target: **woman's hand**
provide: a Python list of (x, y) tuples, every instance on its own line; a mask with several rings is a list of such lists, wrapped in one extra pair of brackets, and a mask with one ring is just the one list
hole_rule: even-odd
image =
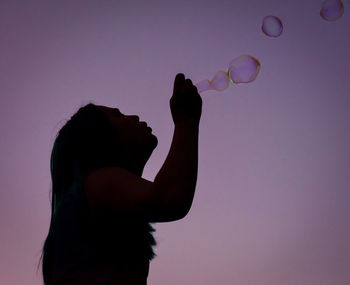
[(171, 112), (173, 119), (175, 125), (182, 124), (194, 124), (198, 127), (200, 119), (202, 108), (202, 101), (201, 97), (198, 92), (196, 86), (193, 85), (191, 79), (185, 79), (184, 74), (180, 73), (175, 76), (173, 94), (170, 100), (170, 106)]

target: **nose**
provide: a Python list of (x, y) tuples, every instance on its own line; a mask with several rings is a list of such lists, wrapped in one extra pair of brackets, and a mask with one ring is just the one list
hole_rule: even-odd
[(139, 116), (135, 115), (130, 115), (129, 117), (133, 119), (136, 119), (137, 122), (139, 122)]

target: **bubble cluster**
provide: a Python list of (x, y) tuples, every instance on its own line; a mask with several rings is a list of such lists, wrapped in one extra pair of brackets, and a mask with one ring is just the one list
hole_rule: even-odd
[(344, 11), (344, 5), (341, 0), (325, 0), (322, 4), (321, 6), (320, 15), (324, 20), (329, 21), (335, 21), (337, 20), (343, 15)]
[(199, 93), (207, 90), (211, 90), (222, 91), (228, 88), (230, 79), (231, 82), (236, 84), (243, 83), (247, 83), (251, 82), (256, 79), (260, 69), (260, 65), (259, 61), (255, 58), (249, 55), (242, 55), (230, 61), (227, 73), (224, 71), (218, 71), (215, 75), (212, 80), (205, 79), (196, 84), (197, 89)]
[(196, 85), (198, 92), (201, 92), (207, 90), (211, 90), (222, 91), (228, 88), (229, 84), (229, 77), (228, 72), (222, 71), (218, 71), (214, 76), (212, 80), (203, 80), (197, 84)]
[(282, 33), (283, 29), (283, 25), (281, 21), (278, 17), (274, 16), (266, 16), (263, 20), (263, 22), (261, 28), (264, 34), (270, 37), (279, 37)]

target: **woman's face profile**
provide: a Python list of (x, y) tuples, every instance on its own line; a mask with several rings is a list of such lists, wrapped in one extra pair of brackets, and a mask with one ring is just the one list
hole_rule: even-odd
[(138, 116), (134, 115), (125, 115), (120, 112), (118, 108), (112, 108), (104, 106), (96, 106), (104, 112), (109, 119), (112, 124), (115, 128), (119, 139), (125, 151), (130, 151), (136, 153), (145, 152), (150, 155), (157, 145), (158, 141), (156, 136), (152, 134), (152, 129), (148, 127), (146, 122), (140, 122)]

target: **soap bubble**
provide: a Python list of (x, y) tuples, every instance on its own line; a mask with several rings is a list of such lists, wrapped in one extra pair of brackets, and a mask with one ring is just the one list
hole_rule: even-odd
[(270, 37), (279, 37), (282, 33), (283, 29), (283, 25), (281, 21), (278, 17), (274, 16), (267, 16), (263, 19), (263, 23), (261, 28), (265, 35), (269, 36)]
[(202, 91), (210, 90), (211, 88), (211, 86), (209, 85), (211, 85), (209, 80), (205, 79), (206, 80), (203, 80), (196, 84), (197, 89), (199, 93), (204, 92)]
[(232, 82), (237, 84), (240, 83), (248, 83), (256, 79), (260, 69), (260, 65), (259, 61), (255, 58), (249, 55), (242, 55), (232, 60), (229, 64), (229, 75)]
[(203, 92), (204, 91), (211, 90), (222, 91), (228, 88), (229, 84), (229, 77), (228, 72), (222, 71), (218, 71), (214, 76), (212, 80), (209, 81), (208, 79), (203, 80), (196, 84), (197, 89), (199, 93)]
[(226, 89), (229, 85), (229, 76), (228, 72), (222, 71), (218, 71), (210, 82), (211, 84), (211, 88), (218, 91), (222, 91)]
[(341, 0), (325, 0), (322, 4), (320, 12), (320, 15), (324, 20), (329, 21), (333, 21), (337, 20), (343, 15), (344, 11), (344, 6)]

